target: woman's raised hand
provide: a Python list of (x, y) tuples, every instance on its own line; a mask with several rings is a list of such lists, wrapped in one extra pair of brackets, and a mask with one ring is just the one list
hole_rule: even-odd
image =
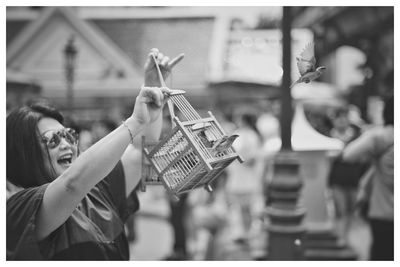
[(152, 87), (143, 87), (139, 93), (139, 94), (136, 98), (135, 106), (133, 111), (132, 118), (136, 120), (139, 124), (144, 125), (153, 122), (157, 119), (161, 112), (164, 103), (164, 99), (170, 90), (168, 88)]
[(157, 119), (161, 112), (165, 99), (170, 91), (168, 88), (162, 86), (160, 82), (159, 74), (157, 69), (156, 62), (165, 80), (174, 66), (184, 58), (184, 54), (180, 54), (180, 55), (171, 60), (168, 56), (163, 55), (157, 48), (153, 48), (149, 54), (144, 67), (145, 71), (145, 83), (136, 99), (134, 110), (132, 116), (139, 124), (144, 125), (153, 122)]

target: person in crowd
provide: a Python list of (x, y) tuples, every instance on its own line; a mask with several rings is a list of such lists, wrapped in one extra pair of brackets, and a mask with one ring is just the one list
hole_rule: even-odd
[[(188, 193), (184, 193), (186, 194), (181, 195), (178, 200), (173, 199), (170, 195), (167, 195), (167, 198), (170, 209), (169, 222), (172, 228), (172, 232), (173, 240), (172, 250), (169, 255), (164, 258), (164, 260), (172, 261), (189, 260), (190, 256), (188, 252), (187, 245), (187, 227), (186, 222), (188, 210), (187, 203)], [(161, 139), (164, 138), (170, 134), (172, 127), (171, 115), (169, 114), (164, 116), (163, 127), (161, 133)], [(177, 116), (179, 117), (181, 112), (175, 111)]]
[[(345, 162), (339, 157), (333, 159), (333, 161), (329, 178), (329, 184), (332, 194), (335, 206), (336, 216), (336, 224), (338, 237), (340, 242), (347, 243), (348, 241), (348, 235), (353, 218), (356, 196), (359, 180), (368, 168), (367, 164), (354, 162), (354, 163)], [(358, 137), (361, 132), (359, 128), (351, 124), (349, 118), (347, 108), (340, 108), (333, 114), (332, 123), (333, 127), (330, 132), (331, 137), (341, 140), (345, 145)]]
[(7, 220), (6, 256), (9, 260), (129, 260), (129, 248), (124, 229), (124, 223), (127, 217), (138, 208), (139, 204), (135, 193), (131, 193), (140, 179), (141, 154), (140, 150), (141, 134), (150, 139), (158, 140), (161, 128), (161, 109), (169, 92), (169, 88), (161, 88), (155, 60), (165, 76), (183, 58), (183, 54), (171, 60), (156, 49), (152, 49), (148, 56), (144, 69), (145, 75), (144, 85), (137, 96), (132, 114), (118, 127), (81, 154), (79, 154), (76, 135), (74, 131), (63, 126), (63, 117), (58, 110), (48, 105), (38, 103), (23, 107), (13, 111), (7, 116), (6, 124), (7, 156), (7, 181), (21, 189), (8, 197), (6, 208)]
[(257, 131), (255, 126), (256, 120), (255, 116), (250, 114), (245, 113), (237, 116), (236, 120), (237, 128), (234, 133), (240, 135), (232, 145), (240, 156), (244, 159), (244, 163), (239, 163), (237, 160), (227, 167), (227, 171), (228, 175), (226, 183), (226, 189), (228, 202), (233, 215), (239, 219), (236, 227), (234, 227), (233, 239), (240, 243), (248, 243), (250, 237), (252, 224), (258, 208), (263, 206), (262, 185), (261, 175), (262, 167), (260, 157), (262, 144), (260, 135)]
[(195, 190), (189, 195), (188, 200), (190, 222), (192, 239), (195, 245), (193, 249), (193, 256), (194, 260), (216, 260), (222, 257), (226, 248), (222, 245), (223, 241), (223, 231), (226, 226), (228, 214), (225, 190), (225, 185), (227, 176), (226, 172), (222, 172), (220, 176), (210, 183), (213, 189), (212, 193), (205, 190)]
[(93, 142), (94, 143), (98, 141), (105, 136), (118, 127), (117, 123), (110, 119), (106, 118), (102, 118), (93, 122), (90, 128), (91, 134), (92, 134)]
[(79, 131), (78, 148), (81, 153), (88, 149), (93, 143), (93, 137), (91, 131), (87, 129), (82, 129)]
[(342, 160), (349, 162), (372, 162), (373, 170), (370, 176), (370, 182), (365, 184), (370, 187), (368, 191), (370, 192), (368, 199), (369, 203), (368, 216), (372, 234), (372, 245), (370, 251), (370, 260), (393, 260), (394, 246), (394, 204), (393, 200), (394, 192), (394, 101), (393, 96), (386, 99), (383, 113), (384, 125), (372, 128), (366, 131), (358, 138), (347, 145), (342, 154)]
[(262, 113), (257, 120), (257, 127), (263, 138), (262, 150), (261, 159), (263, 161), (262, 168), (262, 174), (261, 174), (263, 185), (263, 192), (265, 203), (265, 205), (269, 205), (269, 186), (272, 180), (273, 176), (273, 162), (274, 157), (279, 150), (281, 146), (280, 129), (280, 125), (279, 121), (274, 112), (272, 108), (268, 108), (266, 112)]
[(189, 260), (189, 255), (187, 249), (187, 234), (186, 217), (188, 206), (187, 208), (187, 203), (188, 193), (184, 193), (186, 194), (181, 195), (178, 201), (169, 199), (170, 211), (170, 215), (169, 219), (172, 227), (173, 233), (173, 249), (170, 255), (166, 257), (165, 261), (166, 260), (176, 261), (181, 260)]

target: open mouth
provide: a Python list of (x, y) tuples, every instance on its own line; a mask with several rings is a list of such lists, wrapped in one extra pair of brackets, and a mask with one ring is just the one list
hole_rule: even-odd
[(61, 156), (57, 161), (58, 164), (63, 165), (70, 165), (72, 162), (72, 154), (68, 154)]

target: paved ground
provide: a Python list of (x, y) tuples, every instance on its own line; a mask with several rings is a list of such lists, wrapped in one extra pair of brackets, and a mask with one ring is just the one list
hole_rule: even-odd
[[(147, 261), (151, 260), (156, 261), (165, 259), (170, 254), (173, 242), (172, 229), (168, 222), (169, 208), (168, 204), (163, 196), (162, 189), (151, 189), (150, 191), (139, 195), (141, 202), (141, 208), (136, 220), (136, 230), (137, 236), (136, 241), (130, 244), (131, 260)], [(191, 252), (191, 260), (253, 260), (263, 256), (266, 245), (267, 236), (262, 229), (262, 224), (257, 224), (249, 242), (240, 242), (233, 240), (232, 229), (232, 225), (228, 225), (211, 241), (209, 233), (204, 231), (199, 231), (196, 240), (189, 241), (188, 248)], [(371, 240), (369, 229), (366, 223), (360, 220), (356, 220), (351, 228), (349, 238), (349, 244), (359, 256), (359, 260), (368, 260), (368, 251)]]

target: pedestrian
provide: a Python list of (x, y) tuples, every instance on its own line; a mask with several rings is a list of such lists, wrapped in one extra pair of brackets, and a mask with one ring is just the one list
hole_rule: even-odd
[(384, 125), (372, 128), (363, 133), (360, 137), (347, 145), (342, 154), (343, 160), (350, 162), (372, 162), (373, 167), (373, 171), (369, 185), (370, 189), (368, 215), (370, 225), (372, 234), (372, 245), (370, 251), (370, 260), (393, 260), (394, 246), (394, 204), (393, 200), (394, 194), (394, 101), (393, 96), (386, 99), (383, 113)]
[(233, 231), (232, 236), (235, 242), (249, 244), (251, 237), (253, 224), (263, 204), (263, 196), (262, 192), (263, 186), (261, 174), (262, 174), (261, 150), (262, 146), (261, 137), (256, 128), (256, 116), (248, 113), (240, 114), (236, 117), (237, 128), (234, 133), (240, 135), (233, 144), (234, 149), (244, 158), (244, 163), (234, 162), (227, 168), (227, 172), (226, 191), (230, 209), (231, 218), (233, 226)]
[(93, 143), (95, 143), (96, 142), (108, 134), (116, 128), (118, 127), (118, 124), (109, 118), (103, 117), (98, 120), (94, 121), (91, 126), (90, 129), (91, 135), (92, 133)]
[[(344, 243), (348, 243), (348, 234), (354, 218), (353, 217), (357, 191), (357, 186), (361, 177), (365, 173), (368, 168), (367, 163), (351, 162), (345, 162), (339, 157), (333, 159), (332, 165), (329, 177), (329, 186), (331, 190), (334, 202), (336, 214), (335, 214), (337, 233), (339, 238), (339, 242)], [(350, 123), (348, 112), (348, 108), (339, 108), (333, 116), (332, 121), (333, 127), (330, 132), (331, 137), (342, 141), (346, 145), (359, 136), (361, 132), (360, 128)]]
[(180, 196), (179, 200), (173, 200), (169, 196), (170, 215), (169, 220), (172, 228), (173, 238), (173, 250), (170, 255), (165, 258), (165, 260), (176, 261), (185, 260), (189, 260), (189, 255), (187, 249), (187, 227), (186, 223), (187, 209), (188, 209), (187, 204), (188, 192)]
[(7, 201), (7, 260), (129, 260), (129, 248), (124, 229), (124, 222), (131, 213), (138, 209), (139, 205), (136, 194), (131, 192), (140, 180), (141, 157), (139, 144), (141, 134), (146, 134), (147, 139), (157, 140), (161, 129), (161, 111), (165, 98), (163, 93), (168, 93), (169, 88), (161, 88), (154, 59), (159, 63), (162, 73), (167, 74), (182, 59), (183, 55), (171, 60), (156, 49), (152, 49), (145, 64), (145, 78), (144, 85), (137, 96), (132, 115), (118, 127), (95, 144), (79, 155), (75, 131), (63, 127), (63, 117), (59, 111), (49, 105), (37, 104), (23, 107), (12, 112), (7, 117), (7, 181), (22, 189), (9, 197)]

